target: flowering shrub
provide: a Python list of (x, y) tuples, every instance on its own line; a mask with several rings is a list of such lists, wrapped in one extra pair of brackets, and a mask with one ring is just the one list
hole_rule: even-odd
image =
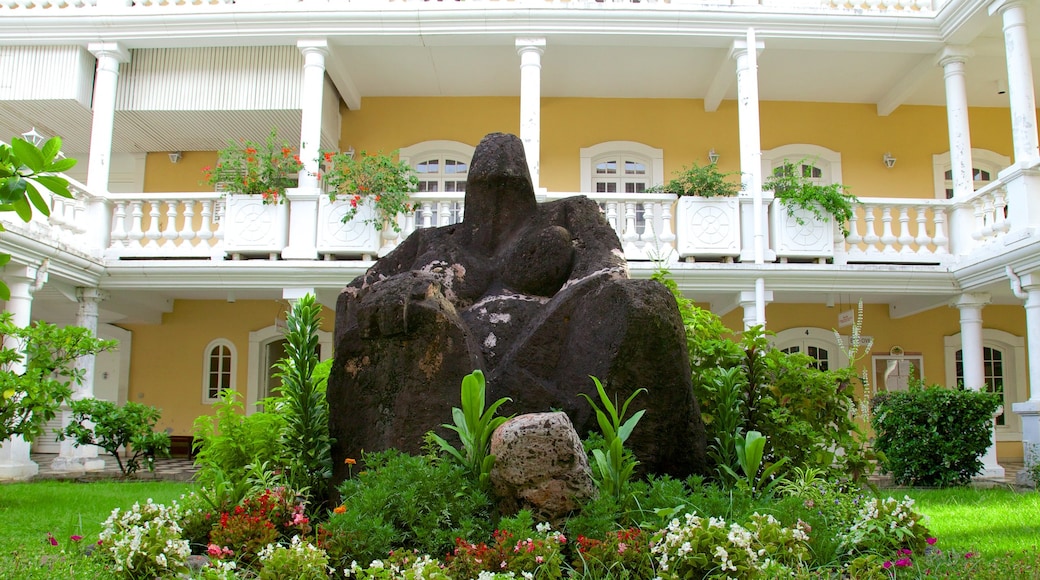
[(218, 521), (210, 534), (211, 543), (219, 548), (228, 548), (242, 562), (252, 562), (257, 554), (267, 545), (276, 542), (280, 537), (287, 537), (291, 534), (306, 534), (310, 532), (309, 520), (303, 513), (304, 506), (296, 501), (294, 496), (284, 488), (267, 489), (257, 496), (246, 498), (241, 505), (235, 506), (231, 511), (221, 513)]
[(299, 536), (293, 536), (289, 546), (270, 544), (260, 551), (259, 558), (261, 565), (259, 580), (279, 580), (287, 578), (293, 578), (299, 580), (326, 580), (329, 561), (325, 551), (307, 542), (301, 540)]
[(547, 524), (539, 524), (538, 531), (546, 536), (538, 538), (528, 537), (517, 540), (510, 531), (498, 530), (493, 533), (493, 545), (470, 543), (460, 538), (456, 540), (456, 549), (447, 557), (450, 576), (457, 578), (476, 578), (483, 572), (520, 574), (527, 578), (551, 580), (563, 578), (562, 566), (563, 562), (562, 549), (566, 542), (565, 536), (557, 531), (551, 531)]
[(368, 567), (362, 567), (354, 560), (348, 568), (343, 570), (344, 575), (349, 578), (357, 578), (361, 580), (451, 580), (451, 576), (447, 575), (443, 564), (427, 555), (423, 555), (413, 551), (395, 551), (385, 560), (373, 560)]
[(800, 562), (808, 553), (808, 535), (801, 526), (784, 527), (771, 516), (754, 515), (747, 529), (735, 523), (727, 526), (723, 519), (713, 517), (706, 519), (687, 513), (682, 521), (674, 518), (665, 529), (658, 532), (651, 543), (651, 552), (656, 558), (658, 577), (664, 580), (691, 578), (746, 578), (775, 577), (791, 570), (787, 566)]
[(276, 130), (272, 129), (265, 143), (257, 143), (247, 140), (241, 140), (237, 143), (229, 141), (229, 146), (219, 152), (216, 167), (203, 167), (205, 180), (211, 185), (221, 184), (230, 192), (251, 195), (261, 195), (264, 203), (268, 204), (284, 202), (285, 189), (296, 186), (296, 176), (303, 166), (298, 154), (286, 143), (276, 144)]
[(921, 552), (928, 543), (929, 532), (923, 521), (925, 516), (913, 510), (914, 500), (906, 496), (902, 501), (889, 497), (882, 500), (877, 498), (866, 500), (857, 515), (855, 520), (841, 539), (841, 550), (847, 554), (856, 554), (865, 553), (888, 554), (904, 549)]
[(122, 512), (117, 507), (104, 523), (99, 542), (99, 553), (112, 560), (114, 571), (124, 578), (141, 578), (168, 577), (187, 572), (187, 561), (190, 551), (188, 541), (181, 538), (181, 529), (178, 523), (180, 514), (176, 502), (170, 507), (153, 503), (150, 497), (144, 505), (136, 503), (128, 511)]
[(649, 543), (650, 535), (643, 532), (638, 528), (631, 528), (610, 533), (602, 541), (578, 535), (576, 547), (578, 551), (572, 565), (578, 573), (588, 578), (615, 578), (625, 580), (648, 580), (655, 577), (649, 551)]
[(396, 219), (399, 214), (413, 211), (409, 195), (418, 190), (418, 179), (410, 166), (392, 158), (396, 153), (370, 155), (363, 151), (357, 154), (340, 152), (323, 152), (324, 168), (323, 181), (331, 202), (337, 199), (347, 200), (351, 205), (343, 217), (343, 222), (351, 221), (356, 215), (359, 207), (368, 204), (375, 210), (375, 217), (366, 219), (364, 223), (372, 225), (379, 231), (388, 225), (396, 231), (401, 231)]

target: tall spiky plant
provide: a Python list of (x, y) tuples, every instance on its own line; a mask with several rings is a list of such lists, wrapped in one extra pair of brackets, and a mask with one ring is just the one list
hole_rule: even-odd
[(290, 458), (287, 479), (291, 486), (310, 497), (312, 513), (323, 503), (327, 495), (329, 479), (332, 473), (331, 454), (331, 442), (328, 426), (329, 412), (324, 388), (315, 381), (312, 375), (318, 363), (318, 332), (320, 328), (321, 305), (316, 303), (313, 295), (308, 294), (295, 302), (287, 317), (285, 357), (275, 365), (282, 383), (274, 407), (285, 417), (284, 446)]

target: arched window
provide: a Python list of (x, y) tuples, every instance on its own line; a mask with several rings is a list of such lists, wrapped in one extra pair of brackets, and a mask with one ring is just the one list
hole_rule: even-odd
[[(455, 141), (438, 140), (422, 142), (399, 150), (400, 159), (415, 169), (419, 179), (419, 193), (464, 194), (467, 177), (474, 147)], [(417, 208), (416, 222), (422, 224), (429, 218), (431, 226), (449, 225), (460, 222), (463, 217), (463, 203), (461, 199), (438, 202), (430, 202), (424, 207)]]
[[(257, 403), (266, 397), (277, 393), (277, 389), (280, 385), (280, 379), (274, 375), (278, 372), (273, 367), (285, 354), (284, 328), (279, 325), (272, 325), (249, 333), (249, 343), (246, 396), (246, 413), (252, 413), (258, 410)], [(332, 332), (318, 330), (318, 349), (319, 361), (333, 356)]]
[(208, 344), (204, 352), (203, 397), (203, 403), (212, 403), (219, 399), (221, 392), (227, 389), (235, 390), (235, 367), (237, 359), (235, 348), (231, 342), (225, 339), (215, 339)]
[[(1021, 423), (1018, 415), (1010, 412), (1010, 405), (1015, 402), (1024, 400), (1026, 379), (1025, 368), (1025, 339), (1006, 332), (992, 329), (983, 329), (983, 368), (985, 387), (987, 391), (1000, 394), (1005, 412), (996, 418), (997, 440), (1021, 440)], [(944, 337), (946, 376), (947, 386), (953, 387), (964, 382), (963, 361), (963, 353), (961, 349), (961, 334)], [(979, 387), (976, 385), (965, 385), (969, 387)]]
[[(986, 185), (995, 178), (1000, 171), (1010, 165), (1010, 158), (988, 150), (972, 148), (972, 173), (974, 186), (976, 190)], [(933, 170), (935, 185), (935, 194), (937, 199), (951, 199), (953, 195), (953, 184), (952, 165), (949, 151), (942, 154), (933, 155)]]
[[(651, 187), (663, 183), (663, 150), (650, 147), (641, 143), (629, 141), (610, 141), (580, 150), (580, 180), (581, 192), (594, 196), (598, 194), (641, 194)], [(635, 225), (637, 233), (642, 234), (645, 228), (644, 209), (641, 204), (635, 206)]]
[(847, 358), (838, 343), (833, 331), (820, 328), (808, 327), (797, 327), (778, 332), (773, 339), (774, 347), (786, 353), (803, 353), (816, 360), (813, 366), (820, 370), (832, 370), (842, 368), (848, 364)]
[(762, 152), (762, 161), (763, 179), (767, 180), (783, 171), (786, 164), (793, 164), (799, 166), (795, 169), (800, 171), (802, 176), (820, 185), (828, 185), (842, 182), (840, 153), (820, 146), (808, 144), (790, 144)]

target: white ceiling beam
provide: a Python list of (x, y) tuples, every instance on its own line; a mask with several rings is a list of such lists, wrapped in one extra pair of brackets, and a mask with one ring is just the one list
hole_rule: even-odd
[(929, 55), (922, 58), (913, 69), (896, 82), (882, 98), (877, 102), (877, 112), (879, 116), (887, 116), (900, 106), (923, 84), (929, 73), (937, 66), (934, 55)]
[(904, 318), (925, 312), (941, 306), (947, 306), (950, 302), (950, 297), (934, 296), (914, 297), (903, 297), (895, 300), (889, 303), (889, 317), (892, 319), (899, 319)]
[(704, 108), (706, 112), (716, 112), (729, 88), (734, 81), (736, 75), (735, 66), (730, 56), (733, 52), (727, 49), (718, 60), (713, 78), (704, 98)]
[(332, 50), (326, 59), (326, 71), (349, 110), (353, 111), (361, 109), (361, 96), (357, 86), (344, 63), (336, 55), (336, 51)]

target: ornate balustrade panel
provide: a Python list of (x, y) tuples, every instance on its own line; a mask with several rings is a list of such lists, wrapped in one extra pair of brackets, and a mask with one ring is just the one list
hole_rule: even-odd
[(224, 193), (196, 193), (112, 194), (108, 196), (112, 209), (112, 225), (110, 246), (105, 252), (105, 258), (222, 258), (225, 250), (223, 246), (225, 214)]
[(47, 204), (50, 215), (43, 215), (34, 205), (32, 217), (28, 223), (24, 222), (13, 212), (0, 212), (0, 218), (13, 229), (23, 229), (36, 240), (46, 240), (82, 253), (95, 254), (101, 251), (91, 239), (88, 229), (87, 206), (94, 197), (81, 182), (69, 179), (69, 190), (73, 195), (72, 199), (55, 195), (44, 189), (38, 189)]
[(844, 241), (843, 261), (854, 262), (936, 264), (946, 263), (950, 258), (950, 233), (948, 227), (950, 203), (942, 200), (875, 198), (860, 198), (860, 203), (855, 209), (855, 218), (848, 224), (849, 234)]
[(550, 201), (578, 195), (585, 195), (598, 203), (608, 222), (615, 230), (618, 236), (627, 260), (634, 261), (647, 261), (654, 260), (673, 261), (677, 259), (674, 208), (677, 196), (673, 194), (651, 194), (647, 193), (631, 194), (591, 193), (548, 193), (545, 201)]
[(1003, 237), (1009, 231), (1011, 223), (1007, 218), (1009, 208), (1006, 183), (998, 179), (977, 190), (974, 195), (963, 201), (953, 201), (955, 211), (971, 214), (971, 227), (969, 237), (974, 242), (973, 247), (984, 245)]

